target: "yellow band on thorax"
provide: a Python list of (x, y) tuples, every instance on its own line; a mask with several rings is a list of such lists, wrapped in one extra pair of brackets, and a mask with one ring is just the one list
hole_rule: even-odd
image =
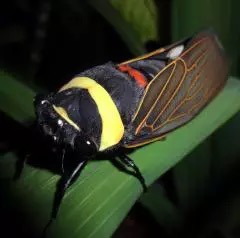
[(124, 126), (122, 121), (118, 110), (114, 102), (108, 92), (99, 84), (94, 80), (90, 78), (86, 77), (76, 77), (70, 81), (70, 82), (63, 86), (60, 90), (61, 91), (72, 88), (80, 88), (87, 89), (92, 98), (95, 102), (97, 106), (102, 122), (102, 130), (100, 146), (99, 150), (102, 151), (106, 149), (119, 143), (123, 136), (124, 132)]

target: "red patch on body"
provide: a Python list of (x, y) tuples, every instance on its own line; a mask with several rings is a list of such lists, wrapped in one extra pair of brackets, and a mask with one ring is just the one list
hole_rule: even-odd
[(131, 67), (127, 64), (123, 64), (118, 66), (118, 69), (122, 72), (128, 73), (129, 75), (135, 79), (139, 86), (144, 87), (148, 84), (147, 83), (145, 76), (142, 73), (135, 69)]

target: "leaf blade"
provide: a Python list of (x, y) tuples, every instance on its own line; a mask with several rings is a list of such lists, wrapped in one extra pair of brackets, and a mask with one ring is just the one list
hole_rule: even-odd
[[(98, 237), (107, 237), (111, 236), (136, 200), (138, 199), (142, 191), (141, 185), (136, 179), (126, 174), (119, 171), (108, 161), (92, 161), (83, 172), (80, 179), (69, 189), (62, 204), (59, 215), (55, 223), (51, 228), (49, 232), (54, 236), (63, 237)], [(196, 118), (185, 126), (175, 131), (169, 135), (166, 141), (153, 143), (138, 150), (131, 155), (142, 172), (148, 185), (152, 184), (156, 179), (182, 159), (200, 143), (214, 131), (240, 110), (240, 84), (237, 79), (231, 78), (225, 88), (203, 112)], [(11, 182), (6, 185), (6, 180), (1, 179), (1, 187), (11, 187), (7, 189), (3, 197), (10, 197), (9, 206), (13, 206), (26, 214), (30, 219), (37, 234), (41, 232), (49, 217), (57, 176), (49, 172), (26, 166), (23, 176), (16, 184)], [(1, 157), (0, 162), (0, 169), (6, 171), (7, 166), (12, 166), (12, 164), (6, 164), (13, 155), (9, 155), (6, 157)], [(30, 224), (22, 224), (23, 228)], [(17, 207), (21, 200), (22, 205)], [(35, 217), (34, 214), (40, 214)]]

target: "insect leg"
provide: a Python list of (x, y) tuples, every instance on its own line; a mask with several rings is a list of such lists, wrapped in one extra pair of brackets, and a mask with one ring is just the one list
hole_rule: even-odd
[(119, 157), (122, 162), (123, 163), (128, 167), (132, 168), (134, 170), (136, 178), (139, 180), (143, 188), (144, 192), (148, 191), (147, 190), (147, 188), (144, 177), (142, 175), (139, 169), (131, 158), (129, 158), (126, 154), (122, 154), (120, 155), (119, 156)]
[(62, 151), (61, 164), (62, 174), (66, 173), (64, 171), (64, 166), (65, 152), (65, 148), (63, 148)]
[(69, 173), (65, 172), (61, 178), (57, 186), (57, 189), (56, 189), (54, 201), (53, 208), (51, 216), (52, 219), (55, 219), (57, 215), (60, 205), (66, 191), (74, 181), (77, 177), (88, 161), (89, 160), (85, 160), (80, 163)]
[(68, 174), (66, 170), (65, 172), (62, 176), (58, 183), (57, 188), (55, 193), (54, 198), (51, 216), (49, 221), (45, 227), (43, 233), (45, 234), (48, 228), (52, 223), (54, 219), (56, 219), (61, 203), (62, 200), (66, 191), (72, 184), (76, 179), (79, 174), (86, 164), (87, 164), (88, 160), (85, 160), (80, 163), (69, 173)]

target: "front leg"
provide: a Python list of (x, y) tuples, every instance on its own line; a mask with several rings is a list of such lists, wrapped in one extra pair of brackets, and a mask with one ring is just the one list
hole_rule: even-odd
[(52, 210), (49, 222), (48, 222), (43, 231), (42, 237), (46, 237), (46, 233), (48, 229), (48, 227), (50, 227), (54, 219), (56, 219), (61, 203), (66, 191), (73, 183), (78, 177), (80, 173), (88, 162), (88, 160), (81, 161), (83, 162), (78, 163), (76, 167), (70, 171), (66, 170), (64, 170), (64, 172), (57, 185), (56, 191), (55, 192)]

